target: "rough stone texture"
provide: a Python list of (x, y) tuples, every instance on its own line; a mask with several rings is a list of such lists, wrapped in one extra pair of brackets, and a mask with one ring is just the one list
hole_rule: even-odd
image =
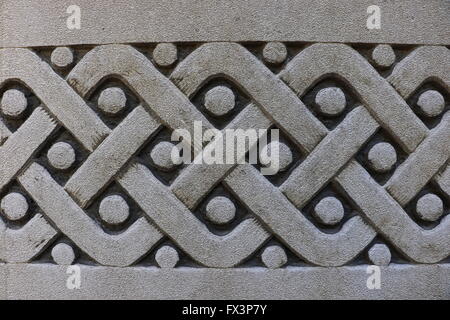
[(167, 67), (173, 64), (177, 59), (177, 48), (174, 44), (168, 43), (161, 43), (156, 46), (153, 52), (153, 58), (156, 63), (160, 66), (165, 67)]
[(223, 86), (219, 86), (210, 90), (206, 93), (204, 101), (205, 107), (211, 114), (216, 116), (220, 116), (224, 115), (228, 113), (234, 108), (235, 104), (235, 97), (233, 92), (228, 88)]
[(428, 194), (423, 196), (418, 200), (417, 204), (416, 211), (420, 218), (426, 221), (436, 221), (441, 217), (444, 212), (444, 207), (443, 202), (437, 195), (433, 194)]
[(159, 267), (164, 268), (174, 268), (178, 262), (179, 260), (179, 256), (176, 250), (173, 248), (169, 246), (165, 246), (161, 248), (156, 252), (155, 259)]
[(383, 68), (387, 68), (391, 66), (395, 61), (396, 57), (395, 53), (391, 46), (389, 45), (379, 44), (381, 45), (376, 46), (374, 50), (372, 52), (372, 58), (378, 67)]
[(101, 203), (100, 202), (99, 213), (101, 218), (104, 222), (115, 225), (120, 224), (127, 220), (129, 216), (129, 207), (125, 200), (121, 196), (117, 195), (112, 195), (103, 199)]
[(333, 197), (326, 197), (317, 204), (314, 209), (314, 214), (317, 219), (322, 223), (328, 225), (334, 225), (340, 222), (344, 216), (344, 209), (342, 203), (337, 199)]
[(285, 171), (288, 166), (292, 163), (293, 157), (292, 152), (289, 147), (285, 144), (281, 142), (277, 142), (273, 141), (275, 142), (271, 142), (262, 148), (259, 156), (261, 161), (264, 166), (268, 166), (271, 165), (270, 157), (272, 157), (272, 153), (274, 149), (278, 148), (278, 163), (279, 171)]
[(371, 262), (375, 265), (382, 266), (388, 266), (391, 261), (391, 253), (389, 249), (386, 245), (382, 244), (375, 244), (368, 252), (368, 257)]
[(75, 254), (71, 246), (67, 244), (63, 243), (61, 243), (54, 246), (51, 252), (51, 255), (55, 263), (59, 265), (70, 265), (74, 262), (75, 258)]
[(397, 162), (397, 154), (395, 148), (389, 143), (382, 142), (377, 144), (371, 148), (368, 154), (368, 160), (371, 166), (375, 171), (382, 172), (390, 171)]
[(263, 56), (265, 60), (269, 63), (275, 64), (279, 64), (286, 60), (287, 54), (287, 49), (285, 45), (283, 43), (279, 42), (268, 42), (264, 47), (263, 52)]
[(124, 268), (81, 266), (81, 273), (84, 278), (82, 287), (78, 290), (68, 290), (65, 285), (67, 280), (67, 267), (52, 265), (26, 264), (12, 264), (10, 265), (0, 265), (0, 284), (8, 283), (8, 291), (0, 292), (0, 297), (12, 299), (26, 298), (37, 299), (44, 297), (51, 299), (209, 299), (217, 300), (250, 299), (382, 299), (448, 299), (450, 282), (450, 269), (448, 265), (392, 265), (388, 267), (381, 267), (381, 271), (384, 276), (380, 290), (366, 290), (367, 275), (365, 266), (335, 268), (295, 267), (275, 269), (269, 269), (258, 267), (245, 269), (241, 268), (223, 270), (200, 268), (186, 268), (165, 269), (154, 267), (146, 267)]
[(262, 254), (261, 258), (265, 266), (270, 269), (274, 269), (282, 267), (287, 261), (287, 257), (285, 252), (284, 249), (278, 246), (271, 246), (266, 248)]
[(107, 89), (103, 90), (99, 97), (98, 102), (98, 107), (105, 113), (114, 115), (121, 111), (125, 107), (126, 103), (126, 96), (121, 88), (112, 87)]
[(159, 142), (152, 150), (150, 154), (150, 156), (154, 164), (159, 168), (163, 170), (169, 170), (176, 166), (172, 158), (172, 152), (175, 147), (176, 149), (176, 147), (173, 143), (165, 141), (161, 142)]
[(445, 107), (445, 101), (442, 95), (438, 91), (434, 90), (430, 90), (420, 94), (417, 104), (425, 115), (429, 117), (434, 117), (440, 115), (443, 111)]
[(57, 47), (52, 51), (51, 56), (51, 63), (56, 67), (61, 68), (65, 68), (69, 66), (73, 63), (74, 59), (73, 53), (72, 49), (71, 49), (67, 47)]
[(47, 155), (48, 160), (51, 166), (57, 169), (61, 170), (65, 170), (69, 168), (75, 163), (76, 157), (75, 151), (71, 145), (65, 142), (58, 142), (51, 147), (48, 152)]
[(0, 207), (2, 212), (8, 219), (12, 221), (19, 220), (25, 216), (29, 208), (26, 198), (22, 194), (15, 192), (8, 194), (2, 198)]
[(315, 103), (317, 104), (319, 112), (325, 115), (331, 116), (335, 116), (343, 112), (346, 106), (346, 99), (344, 94), (340, 88), (331, 87), (329, 88), (324, 88), (318, 92), (315, 98)]
[[(131, 299), (386, 299), (450, 299), (450, 86), (449, 13), (446, 1), (344, 1), (246, 1), (172, 1), (138, 1), (131, 8), (128, 1), (78, 1), (82, 11), (81, 30), (68, 30), (65, 22), (68, 2), (7, 0), (0, 7), (0, 299), (64, 298)], [(205, 129), (280, 129), (280, 173), (264, 177), (259, 169), (268, 163), (248, 164), (173, 164), (171, 156), (175, 143), (169, 139), (173, 130), (182, 129), (194, 136), (195, 121)], [(367, 30), (365, 23), (367, 5), (382, 6), (382, 30)], [(367, 285), (369, 265), (381, 266), (381, 289), (370, 290)], [(69, 267), (81, 267), (81, 288), (72, 290), (66, 287)], [(192, 140), (191, 146), (199, 158), (227, 139), (202, 144)], [(247, 145), (246, 152), (257, 146)]]
[[(430, 0), (424, 5), (422, 0), (397, 1), (387, 2), (380, 0), (351, 0), (347, 1), (323, 0), (311, 2), (304, 2), (297, 0), (284, 1), (282, 6), (276, 0), (251, 0), (207, 1), (198, 1), (172, 0), (170, 5), (161, 0), (138, 1), (131, 6), (128, 0), (116, 0), (114, 5), (104, 1), (78, 0), (77, 4), (90, 14), (83, 19), (83, 26), (78, 32), (66, 31), (66, 8), (74, 3), (68, 0), (57, 1), (43, 0), (38, 2), (30, 0), (4, 0), (1, 14), (0, 45), (6, 47), (44, 46), (73, 44), (166, 42), (227, 41), (289, 41), (424, 44), (448, 45), (447, 33), (449, 28), (448, 5), (445, 0)], [(381, 5), (384, 13), (382, 31), (365, 28), (367, 7), (371, 5)], [(43, 7), (47, 8), (44, 15)]]
[(21, 91), (14, 89), (9, 89), (3, 93), (0, 103), (0, 109), (3, 114), (8, 117), (14, 118), (18, 118), (25, 110), (27, 106), (27, 101), (25, 95)]
[(231, 200), (225, 197), (220, 196), (214, 198), (207, 204), (206, 211), (206, 215), (207, 219), (214, 223), (219, 224), (225, 224), (229, 222), (234, 219), (236, 211), (235, 206)]

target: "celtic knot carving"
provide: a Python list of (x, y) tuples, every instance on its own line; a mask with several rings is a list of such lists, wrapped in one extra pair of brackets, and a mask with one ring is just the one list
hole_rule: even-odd
[[(422, 263), (436, 263), (450, 256), (450, 220), (447, 207), (432, 227), (422, 226), (407, 212), (410, 205), (430, 183), (438, 189), (441, 201), (447, 204), (450, 197), (450, 113), (447, 102), (436, 125), (429, 127), (409, 104), (411, 98), (428, 80), (437, 83), (446, 97), (450, 91), (450, 75), (444, 66), (450, 65), (450, 51), (445, 47), (417, 47), (395, 64), (387, 77), (383, 77), (365, 56), (348, 45), (316, 43), (301, 49), (280, 66), (267, 65), (243, 45), (235, 43), (207, 43), (198, 46), (170, 70), (167, 66), (176, 60), (160, 58), (161, 62), (150, 60), (140, 48), (127, 45), (105, 45), (92, 48), (65, 74), (54, 68), (33, 50), (20, 48), (0, 49), (0, 88), (14, 80), (29, 89), (40, 103), (14, 131), (0, 118), (0, 195), (6, 195), (15, 181), (38, 209), (34, 215), (19, 227), (9, 224), (6, 212), (0, 218), (0, 262), (30, 262), (63, 236), (98, 264), (113, 266), (130, 266), (154, 251), (164, 239), (169, 239), (185, 256), (206, 267), (227, 268), (241, 265), (272, 240), (282, 244), (298, 259), (318, 266), (340, 266), (350, 262), (381, 238), (407, 260)], [(302, 155), (302, 159), (288, 171), (279, 183), (273, 183), (250, 164), (191, 164), (183, 166), (169, 183), (164, 183), (152, 169), (136, 155), (163, 130), (183, 129), (193, 133), (194, 121), (201, 121), (205, 130), (216, 127), (210, 116), (193, 103), (207, 83), (221, 77), (235, 86), (249, 100), (222, 129), (262, 129), (279, 128), (294, 149)], [(327, 78), (333, 78), (345, 84), (359, 102), (334, 126), (327, 126), (305, 100), (311, 90)], [(110, 184), (117, 184), (137, 206), (138, 216), (123, 230), (112, 232), (104, 229), (87, 211)], [(220, 183), (249, 214), (226, 232), (214, 232), (193, 213)], [(112, 78), (121, 81), (137, 98), (137, 104), (114, 126), (103, 119), (90, 104), (90, 97), (105, 80)], [(64, 182), (37, 156), (60, 131), (67, 131), (86, 154), (82, 162)], [(344, 194), (353, 210), (333, 232), (320, 229), (336, 206), (331, 200), (314, 209), (321, 220), (317, 225), (307, 213), (309, 204), (330, 184)], [(357, 156), (380, 131), (386, 132), (395, 144), (393, 151), (385, 145), (373, 150), (370, 156), (374, 168), (393, 170), (384, 183), (375, 180), (373, 168), (367, 168)], [(75, 161), (71, 147), (60, 143), (53, 148), (54, 167), (64, 170)], [(103, 111), (110, 114), (121, 112), (122, 91), (111, 90), (101, 99)], [(99, 206), (109, 222), (126, 220), (127, 215), (118, 216), (114, 211), (124, 205), (120, 197), (111, 199)], [(419, 213), (425, 218), (437, 199), (426, 198), (427, 204)], [(195, 151), (208, 152), (218, 141), (205, 145), (193, 145)], [(396, 167), (395, 152), (405, 154)], [(323, 91), (325, 102), (329, 94), (336, 100), (337, 93)], [(417, 103), (426, 106), (431, 97), (424, 97)], [(278, 63), (284, 59), (274, 55), (270, 61)]]

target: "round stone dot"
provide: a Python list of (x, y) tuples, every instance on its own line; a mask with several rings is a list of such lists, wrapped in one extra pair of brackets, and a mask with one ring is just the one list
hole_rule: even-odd
[(315, 102), (318, 107), (318, 111), (324, 115), (329, 116), (336, 116), (343, 112), (346, 106), (346, 98), (344, 92), (340, 88), (336, 87), (325, 88), (320, 90), (317, 94), (315, 98)]
[(51, 253), (53, 259), (56, 264), (61, 265), (70, 265), (74, 262), (75, 258), (75, 254), (73, 248), (69, 245), (64, 243), (60, 243), (56, 245), (55, 245)]
[(279, 64), (285, 61), (287, 56), (287, 49), (285, 45), (283, 43), (279, 42), (270, 42), (265, 45), (265, 46), (263, 50), (263, 56), (265, 60), (269, 63), (274, 64)]
[(15, 192), (10, 193), (3, 198), (0, 204), (1, 209), (8, 219), (12, 221), (20, 220), (22, 218), (26, 215), (29, 208), (28, 203), (26, 199), (22, 194)]
[(48, 152), (47, 157), (51, 165), (56, 169), (65, 170), (71, 167), (75, 161), (76, 158), (75, 151), (71, 145), (65, 142), (58, 142), (51, 147)]
[(397, 154), (395, 148), (391, 144), (384, 142), (380, 142), (371, 148), (368, 154), (368, 160), (371, 166), (375, 171), (380, 172), (386, 172), (392, 169), (395, 164), (396, 164), (397, 160)]
[[(175, 159), (172, 159), (172, 152), (176, 146), (170, 142), (166, 141), (162, 141), (155, 145), (152, 150), (150, 154), (151, 159), (154, 163), (159, 169), (167, 171), (172, 169), (177, 166), (179, 158)], [(176, 155), (180, 155), (177, 152)]]
[(383, 44), (379, 44), (381, 45), (376, 46), (372, 53), (372, 58), (377, 66), (381, 67), (382, 68), (387, 68), (389, 67), (395, 62), (396, 56), (394, 51), (390, 45)]
[(388, 266), (391, 261), (391, 253), (388, 247), (384, 244), (375, 244), (368, 252), (368, 256), (371, 263), (378, 266)]
[(125, 94), (121, 88), (115, 87), (110, 87), (102, 91), (98, 99), (98, 106), (105, 114), (115, 115), (121, 111), (125, 108), (127, 99)]
[(100, 202), (99, 212), (101, 219), (105, 222), (112, 225), (117, 225), (122, 223), (126, 221), (129, 216), (129, 207), (125, 200), (121, 196), (117, 195), (112, 195), (103, 199), (101, 203)]
[(160, 66), (165, 67), (167, 67), (173, 64), (177, 59), (177, 48), (174, 44), (170, 43), (159, 43), (155, 48), (153, 52), (153, 58), (156, 63)]
[(27, 106), (27, 100), (23, 92), (16, 89), (7, 89), (4, 93), (0, 102), (0, 108), (3, 114), (8, 117), (13, 118), (19, 118), (25, 110)]
[(66, 47), (58, 47), (52, 51), (51, 58), (51, 63), (55, 66), (59, 68), (65, 68), (69, 66), (73, 63), (74, 59), (73, 51), (70, 48)]
[(440, 115), (443, 111), (445, 107), (445, 102), (444, 98), (441, 93), (435, 90), (429, 90), (422, 93), (419, 97), (417, 104), (424, 115), (428, 117), (434, 117)]
[(287, 256), (284, 249), (281, 247), (277, 245), (273, 245), (266, 248), (263, 252), (261, 257), (264, 264), (267, 268), (274, 269), (279, 268), (286, 264), (287, 262)]
[(338, 223), (343, 219), (344, 215), (344, 208), (340, 200), (334, 197), (326, 197), (317, 204), (314, 209), (314, 216), (322, 223), (326, 225), (334, 225)]
[(178, 253), (175, 249), (170, 246), (162, 246), (157, 252), (155, 256), (155, 259), (158, 265), (162, 268), (174, 268), (177, 264), (179, 261), (179, 257)]
[(273, 141), (262, 148), (260, 155), (260, 159), (261, 163), (265, 166), (271, 166), (272, 150), (275, 150), (277, 144), (278, 146), (278, 151), (279, 171), (283, 171), (286, 170), (293, 160), (293, 156), (292, 152), (289, 147), (285, 144), (281, 142)]
[(235, 216), (236, 210), (234, 203), (229, 199), (225, 197), (221, 196), (217, 196), (209, 201), (206, 207), (206, 216), (208, 220), (216, 224), (224, 224), (228, 223), (233, 220)]
[(232, 110), (235, 106), (235, 96), (232, 90), (227, 87), (223, 86), (218, 86), (211, 89), (206, 93), (204, 100), (205, 108), (213, 115), (217, 116), (221, 116), (226, 114)]
[(442, 216), (444, 209), (443, 202), (440, 197), (434, 194), (429, 193), (421, 197), (418, 201), (416, 207), (416, 211), (419, 217), (423, 220), (432, 222), (438, 220)]

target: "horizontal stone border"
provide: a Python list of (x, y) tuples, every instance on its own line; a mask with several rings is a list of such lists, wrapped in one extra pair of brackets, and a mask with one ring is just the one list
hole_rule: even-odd
[(381, 290), (368, 290), (366, 284), (368, 276), (366, 265), (334, 268), (310, 267), (291, 267), (273, 270), (261, 268), (213, 269), (182, 268), (170, 269), (158, 269), (154, 267), (135, 267), (125, 268), (94, 266), (81, 266), (81, 288), (70, 290), (65, 287), (68, 276), (66, 267), (46, 264), (2, 264), (0, 268), (0, 299), (405, 299), (450, 299), (450, 264), (424, 265), (406, 265), (392, 264), (387, 267), (381, 267)]
[[(393, 1), (371, 0), (348, 0), (344, 1), (328, 0), (311, 1), (307, 0), (232, 0), (222, 1), (216, 0), (200, 1), (173, 0), (169, 1), (153, 0), (117, 0), (113, 1), (69, 0), (42, 0), (38, 1), (26, 0), (3, 0), (0, 6), (0, 47), (57, 46), (68, 45), (119, 43), (162, 42), (258, 41), (317, 42), (382, 43), (450, 45), (450, 13), (448, 0), (409, 0)], [(381, 10), (381, 29), (368, 30), (366, 26), (367, 18), (367, 6), (378, 5)], [(81, 10), (81, 29), (68, 29), (66, 22), (69, 15), (66, 11), (70, 5), (78, 5)]]

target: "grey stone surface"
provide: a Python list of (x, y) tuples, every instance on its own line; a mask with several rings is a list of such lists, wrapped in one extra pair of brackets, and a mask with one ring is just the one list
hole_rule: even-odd
[(167, 67), (173, 64), (177, 59), (177, 46), (171, 43), (159, 43), (155, 48), (153, 52), (153, 58), (156, 63), (160, 66), (165, 67)]
[(419, 199), (416, 207), (416, 211), (420, 218), (426, 221), (435, 221), (439, 219), (442, 215), (444, 213), (444, 209), (443, 202), (437, 195), (433, 194), (426, 194)]
[(391, 261), (391, 253), (389, 249), (386, 245), (382, 244), (375, 244), (368, 252), (368, 256), (370, 260), (374, 265), (383, 266), (388, 266)]
[[(66, 26), (67, 8), (74, 3), (69, 0), (58, 1), (46, 0), (36, 2), (32, 0), (4, 0), (2, 3), (0, 37), (2, 47), (91, 44), (161, 42), (258, 41), (289, 41), (423, 44), (449, 45), (448, 31), (449, 27), (447, 0), (412, 0), (404, 1), (360, 0), (338, 1), (333, 0), (309, 1), (289, 0), (280, 5), (278, 0), (253, 0), (243, 2), (239, 0), (219, 1), (196, 1), (172, 0), (170, 5), (163, 1), (155, 0), (139, 0), (130, 5), (129, 0), (115, 0), (114, 5), (101, 1), (80, 0), (76, 3), (86, 14), (82, 21), (82, 27), (78, 30), (68, 30)], [(378, 4), (383, 12), (382, 30), (366, 29), (367, 7)], [(42, 8), (46, 8), (46, 14), (42, 14)]]
[(169, 246), (165, 246), (161, 248), (156, 252), (155, 259), (160, 268), (174, 268), (178, 262), (179, 260), (179, 256), (176, 250), (173, 248)]
[(284, 249), (279, 246), (270, 246), (265, 249), (261, 256), (262, 261), (267, 268), (272, 269), (276, 269), (282, 267), (287, 261), (287, 257), (285, 252)]
[(216, 300), (245, 299), (395, 299), (448, 299), (450, 282), (450, 265), (392, 265), (380, 268), (383, 275), (380, 290), (369, 290), (366, 286), (367, 277), (366, 266), (334, 268), (295, 267), (276, 269), (257, 268), (217, 269), (182, 268), (166, 269), (151, 267), (122, 268), (81, 266), (82, 281), (80, 290), (71, 290), (66, 287), (67, 277), (67, 267), (51, 265), (35, 265), (12, 265), (0, 265), (0, 283), (7, 283), (7, 290), (0, 290), (0, 296), (11, 299), (23, 298), (70, 299), (210, 299)]
[(397, 161), (397, 154), (395, 148), (390, 144), (385, 142), (381, 142), (373, 146), (369, 151), (368, 156), (368, 160), (373, 170), (380, 172), (386, 172), (391, 170)]
[(207, 219), (214, 223), (219, 224), (225, 224), (229, 222), (234, 219), (236, 211), (235, 204), (231, 200), (227, 198), (222, 196), (218, 196), (210, 200), (206, 207), (206, 215)]
[(21, 91), (14, 89), (10, 89), (5, 91), (0, 102), (0, 108), (3, 114), (8, 117), (14, 118), (18, 118), (25, 110), (27, 106), (27, 101), (25, 95)]
[(442, 95), (438, 91), (434, 90), (430, 90), (420, 94), (417, 104), (425, 115), (429, 117), (433, 117), (437, 116), (442, 113), (445, 107), (445, 101)]
[(107, 89), (103, 90), (98, 99), (98, 107), (104, 112), (108, 114), (116, 114), (121, 111), (125, 108), (126, 102), (126, 96), (121, 88), (112, 87)]
[(287, 57), (287, 49), (285, 45), (283, 43), (279, 42), (269, 42), (264, 46), (263, 51), (263, 56), (265, 60), (269, 63), (274, 64), (279, 64), (283, 62), (284, 62)]
[(389, 67), (395, 62), (396, 56), (394, 51), (390, 45), (380, 44), (373, 49), (372, 54), (372, 58), (376, 64), (378, 66), (382, 68), (387, 68)]
[(65, 68), (69, 66), (73, 63), (74, 59), (73, 53), (72, 49), (71, 49), (67, 47), (57, 47), (52, 51), (50, 59), (51, 59), (51, 63), (56, 67), (61, 68)]
[(58, 243), (60, 244), (55, 245), (52, 250), (51, 255), (55, 263), (59, 265), (70, 265), (74, 262), (75, 258), (75, 254), (71, 246), (67, 244), (63, 243)]
[(261, 151), (259, 156), (261, 161), (264, 166), (271, 166), (272, 164), (270, 160), (274, 155), (274, 150), (277, 149), (278, 155), (278, 165), (279, 171), (285, 171), (290, 164), (292, 163), (293, 159), (292, 151), (290, 149), (285, 143), (273, 141), (263, 147)]
[(324, 88), (318, 92), (315, 98), (315, 102), (318, 107), (318, 111), (324, 115), (335, 116), (343, 112), (346, 106), (346, 99), (344, 94), (340, 88), (332, 87), (328, 88)]
[(56, 169), (63, 170), (70, 168), (74, 164), (76, 157), (75, 151), (71, 145), (65, 142), (58, 142), (51, 147), (47, 153), (47, 157), (50, 165)]
[(152, 150), (150, 154), (150, 156), (154, 164), (158, 167), (163, 170), (169, 170), (175, 167), (176, 165), (173, 160), (172, 157), (172, 152), (175, 147), (176, 149), (176, 147), (173, 143), (165, 141), (161, 142), (159, 142)]
[(326, 197), (317, 204), (314, 209), (314, 214), (317, 219), (322, 223), (328, 225), (334, 225), (340, 222), (344, 216), (344, 209), (342, 204), (339, 200), (334, 197)]
[(129, 216), (129, 207), (125, 200), (121, 196), (117, 195), (112, 195), (103, 199), (99, 207), (99, 213), (102, 220), (107, 223), (115, 225), (120, 224), (127, 220)]
[(8, 194), (2, 198), (0, 206), (1, 210), (6, 217), (10, 220), (14, 221), (19, 220), (25, 216), (28, 211), (29, 207), (26, 198), (22, 194), (15, 192)]
[[(137, 1), (132, 5), (125, 1), (81, 1), (81, 30), (68, 29), (65, 24), (67, 1), (3, 1), (0, 8), (0, 299), (145, 299), (450, 299), (450, 96), (449, 10), (445, 1), (432, 0), (424, 4), (418, 1), (284, 1), (207, 1)], [(210, 128), (222, 134), (231, 129), (257, 130), (256, 137), (261, 140), (270, 129), (279, 129), (280, 141), (269, 141), (267, 146), (250, 141), (241, 153), (233, 149), (234, 162), (208, 164), (200, 161), (234, 139), (225, 135), (207, 142), (195, 140), (170, 141), (176, 128), (195, 138)], [(368, 4), (382, 6), (382, 29), (370, 30), (365, 27)], [(279, 171), (267, 176), (262, 173), (269, 164), (263, 156), (279, 149)], [(174, 163), (172, 151), (177, 151), (189, 146), (194, 162)], [(380, 270), (381, 289), (372, 289), (368, 285), (371, 270)], [(70, 290), (67, 280), (78, 270), (82, 287)], [(251, 151), (255, 151), (257, 163), (249, 163)]]
[(231, 89), (223, 86), (218, 86), (213, 88), (206, 93), (204, 101), (205, 107), (210, 113), (216, 116), (221, 116), (226, 114), (232, 110), (235, 106), (235, 98), (234, 94)]

